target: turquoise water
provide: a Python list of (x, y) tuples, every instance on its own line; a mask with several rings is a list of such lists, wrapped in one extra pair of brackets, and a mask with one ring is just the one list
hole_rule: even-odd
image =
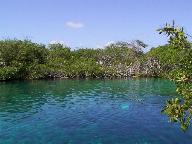
[(176, 95), (174, 84), (170, 81), (158, 79), (141, 79), (139, 80), (68, 80), (46, 81), (18, 82), (0, 83), (0, 144), (181, 144), (188, 144), (192, 143), (192, 131), (190, 130), (185, 133), (182, 132), (177, 124), (169, 123), (167, 117), (161, 114), (160, 112), (166, 100)]

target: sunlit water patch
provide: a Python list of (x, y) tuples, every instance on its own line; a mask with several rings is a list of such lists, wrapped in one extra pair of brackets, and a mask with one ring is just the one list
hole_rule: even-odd
[(177, 124), (169, 123), (167, 117), (161, 114), (161, 110), (167, 99), (176, 96), (174, 84), (168, 80), (154, 79), (147, 79), (133, 80), (68, 80), (46, 81), (18, 82), (0, 83), (0, 144), (174, 144), (179, 143), (184, 144), (188, 144), (192, 143), (192, 131), (190, 130), (185, 133), (182, 132)]

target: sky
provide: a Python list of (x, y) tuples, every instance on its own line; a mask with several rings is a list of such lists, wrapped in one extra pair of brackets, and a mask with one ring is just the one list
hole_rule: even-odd
[(192, 33), (192, 0), (0, 0), (0, 39), (14, 38), (21, 39), (30, 39), (35, 42), (46, 44), (50, 43), (59, 42), (63, 43), (75, 49), (79, 47), (93, 47), (95, 48), (104, 46), (108, 43), (116, 41), (129, 41), (138, 39), (143, 41), (151, 47), (153, 47), (167, 43), (167, 38), (164, 36), (157, 33), (156, 29), (163, 27), (166, 22), (171, 23), (174, 19), (176, 24), (184, 27), (188, 34)]

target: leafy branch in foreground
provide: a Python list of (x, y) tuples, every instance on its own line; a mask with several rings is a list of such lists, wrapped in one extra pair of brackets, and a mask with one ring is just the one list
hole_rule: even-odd
[(169, 117), (171, 122), (179, 122), (180, 126), (183, 131), (186, 131), (191, 124), (192, 116), (192, 47), (190, 42), (187, 37), (187, 35), (184, 31), (184, 29), (179, 27), (175, 27), (174, 23), (174, 21), (172, 25), (168, 24), (166, 24), (164, 28), (158, 30), (159, 34), (164, 33), (169, 37), (169, 44), (175, 49), (178, 51), (178, 56), (179, 58), (179, 54), (183, 53), (183, 57), (177, 61), (175, 61), (175, 65), (177, 65), (177, 66), (174, 70), (170, 72), (169, 76), (171, 80), (172, 80), (176, 83), (177, 89), (178, 94), (182, 96), (181, 98), (177, 98), (173, 99), (167, 101), (166, 105), (162, 111), (164, 113), (168, 115)]

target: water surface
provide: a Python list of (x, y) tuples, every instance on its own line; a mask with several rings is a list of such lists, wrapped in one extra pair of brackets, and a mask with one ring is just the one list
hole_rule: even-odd
[(68, 80), (46, 81), (18, 82), (0, 83), (0, 144), (178, 144), (188, 144), (192, 143), (192, 131), (190, 130), (185, 133), (182, 132), (177, 124), (169, 123), (167, 117), (161, 114), (160, 112), (167, 99), (176, 96), (174, 84), (168, 80), (156, 79), (145, 79), (135, 80), (129, 79), (131, 80)]

